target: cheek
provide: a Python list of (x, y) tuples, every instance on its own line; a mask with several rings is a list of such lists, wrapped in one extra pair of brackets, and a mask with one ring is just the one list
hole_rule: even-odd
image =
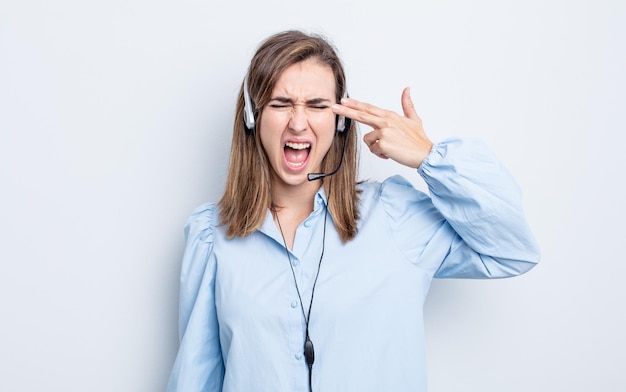
[(259, 127), (260, 137), (261, 146), (264, 151), (271, 157), (276, 149), (276, 138), (269, 132), (267, 132), (267, 127), (265, 132), (262, 131), (263, 128)]
[(261, 143), (265, 151), (269, 153), (271, 148), (276, 145), (276, 140), (280, 139), (282, 130), (280, 122), (277, 118), (272, 118), (272, 116), (263, 116), (260, 121), (257, 128), (260, 137)]
[(316, 124), (318, 143), (326, 151), (330, 148), (332, 144), (335, 137), (336, 131), (336, 126), (334, 116), (330, 119), (327, 117), (321, 120)]

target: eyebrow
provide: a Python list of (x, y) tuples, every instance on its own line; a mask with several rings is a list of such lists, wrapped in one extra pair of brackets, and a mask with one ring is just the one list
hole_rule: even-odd
[[(310, 105), (314, 105), (322, 103), (326, 103), (331, 102), (329, 99), (321, 98), (315, 98), (306, 101), (305, 104)], [(294, 103), (293, 99), (287, 97), (279, 96), (278, 97), (274, 97), (269, 101), (276, 101), (287, 104), (292, 104)]]

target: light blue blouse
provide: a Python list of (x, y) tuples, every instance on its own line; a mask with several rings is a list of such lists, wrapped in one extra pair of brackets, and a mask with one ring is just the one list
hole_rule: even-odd
[[(328, 216), (325, 251), (313, 301), (309, 329), (316, 357), (313, 367), (313, 391), (426, 391), (425, 342), (423, 324), (423, 306), (432, 278), (502, 278), (523, 274), (539, 261), (539, 249), (524, 217), (519, 188), (506, 170), (478, 139), (449, 139), (435, 145), (418, 170), (429, 187), (430, 198), (398, 175), (380, 183), (361, 184), (361, 217), (356, 238), (343, 244)], [(308, 391), (308, 370), (303, 354), (305, 323), (282, 238), (269, 212), (261, 228), (246, 238), (226, 239), (223, 227), (218, 225), (219, 212), (215, 204), (204, 204), (193, 213), (186, 226), (187, 243), (182, 264), (179, 314), (180, 348), (169, 380), (168, 391), (192, 392), (205, 391), (286, 391)], [(316, 195), (314, 210), (297, 229), (291, 259), (306, 312), (321, 252), (326, 199), (322, 188)]]

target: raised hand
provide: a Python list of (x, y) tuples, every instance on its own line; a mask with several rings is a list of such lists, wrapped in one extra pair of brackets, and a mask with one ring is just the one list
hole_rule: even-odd
[(349, 98), (342, 99), (340, 104), (332, 105), (333, 112), (347, 117), (371, 127), (372, 131), (364, 135), (364, 141), (368, 146), (371, 152), (383, 159), (391, 159), (403, 165), (414, 168), (418, 168), (431, 150), (433, 144), (426, 135), (423, 129), (421, 120), (416, 112), (410, 96), (409, 87), (403, 90), (401, 99), (404, 116), (388, 110), (382, 109), (372, 105)]

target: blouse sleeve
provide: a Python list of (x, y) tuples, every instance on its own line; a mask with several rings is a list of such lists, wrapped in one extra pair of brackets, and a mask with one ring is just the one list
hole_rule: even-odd
[[(430, 269), (436, 278), (501, 278), (514, 276), (527, 272), (539, 261), (539, 248), (523, 214), (521, 193), (518, 186), (508, 172), (481, 141), (476, 139), (448, 139), (435, 145), (418, 170), (429, 187), (430, 198), (416, 190), (406, 182), (394, 181), (388, 185), (383, 184), (383, 202), (386, 212), (397, 227), (400, 234), (397, 242), (409, 259)], [(384, 196), (386, 187), (393, 189), (392, 196)]]
[(186, 245), (181, 267), (179, 309), (179, 334), (180, 344), (177, 356), (168, 384), (168, 392), (201, 391), (214, 392), (221, 391), (222, 387), (224, 370), (219, 339), (219, 333), (214, 296), (216, 264), (213, 254), (213, 233), (215, 209), (214, 204), (205, 204), (196, 209), (188, 220), (185, 227)]

